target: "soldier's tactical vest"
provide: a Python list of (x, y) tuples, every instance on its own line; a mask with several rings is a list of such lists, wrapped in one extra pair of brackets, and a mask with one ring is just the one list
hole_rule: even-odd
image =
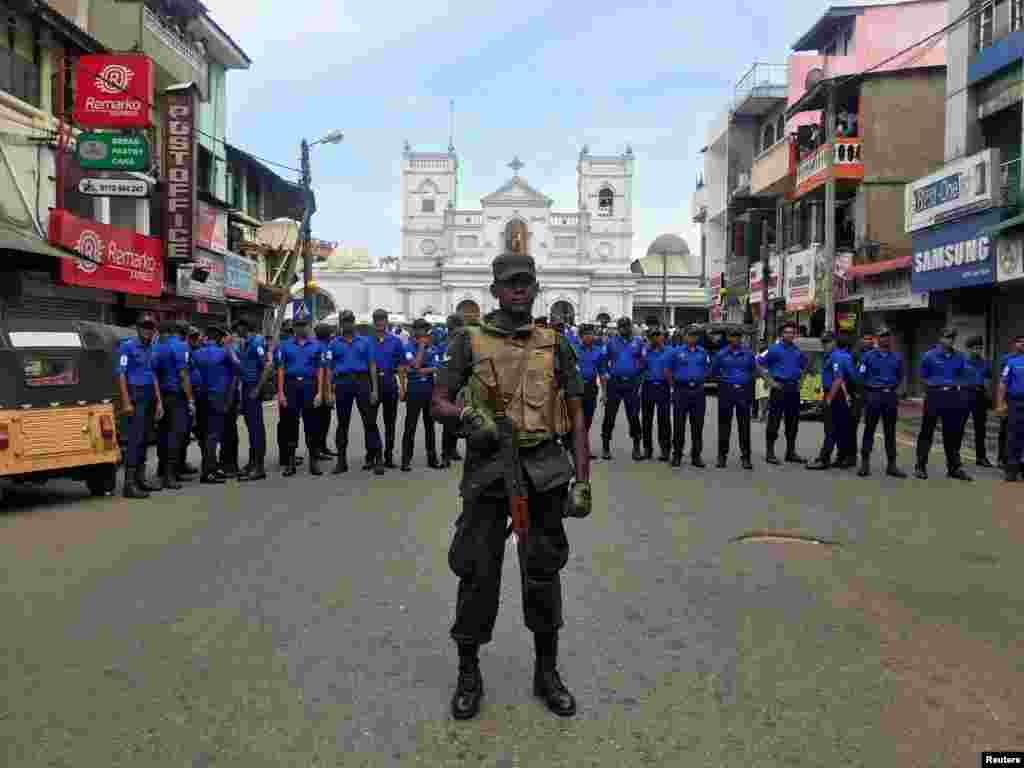
[(482, 404), (494, 411), (497, 405), (498, 383), (505, 400), (505, 413), (515, 425), (521, 436), (520, 444), (536, 443), (555, 435), (565, 434), (570, 430), (563, 392), (559, 389), (555, 373), (555, 356), (560, 338), (553, 329), (533, 328), (528, 360), (522, 360), (530, 337), (492, 334), (481, 328), (473, 328), (470, 334), (472, 353), (472, 374), (468, 385)]

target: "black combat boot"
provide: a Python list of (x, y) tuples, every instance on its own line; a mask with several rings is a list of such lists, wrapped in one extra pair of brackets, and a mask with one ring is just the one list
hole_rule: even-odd
[(973, 482), (973, 478), (966, 473), (960, 465), (947, 471), (947, 476), (952, 479), (956, 479), (967, 482)]
[(914, 475), (917, 479), (928, 480), (928, 475), (927, 468), (923, 465), (919, 464), (915, 466)]
[(774, 442), (769, 442), (766, 447), (766, 462), (770, 464), (777, 465), (781, 463), (777, 457), (775, 453)]
[[(829, 460), (823, 456), (820, 456), (812, 462), (807, 464), (806, 467), (809, 470), (825, 470), (830, 468), (831, 464)], [(788, 455), (787, 460), (788, 462)]]
[(634, 461), (642, 461), (645, 457), (641, 448), (641, 440), (638, 438), (634, 438), (633, 445), (634, 445), (633, 450), (632, 457)]
[(294, 476), (297, 471), (296, 457), (294, 451), (289, 451), (287, 455), (283, 459), (282, 463), (284, 467), (283, 476), (288, 477)]
[(383, 476), (386, 472), (385, 464), (382, 458), (379, 456), (375, 459), (374, 474), (378, 476)]
[(375, 457), (371, 454), (367, 454), (362, 469), (364, 471), (370, 471), (374, 469), (375, 463)]
[(750, 455), (746, 456), (743, 456), (741, 460), (741, 465), (743, 469), (749, 470), (753, 470), (753, 466)]
[(722, 469), (726, 468), (727, 464), (727, 456), (720, 454), (717, 459), (716, 466), (717, 468)]
[(346, 455), (340, 451), (334, 467), (331, 473), (334, 475), (339, 475), (348, 472), (349, 468)]
[(700, 455), (692, 457), (692, 466), (696, 468), (701, 469), (707, 466)]
[(439, 461), (436, 453), (428, 453), (428, 459), (427, 463), (429, 468), (436, 469), (443, 469), (442, 465)]
[(454, 718), (460, 720), (466, 720), (474, 718), (479, 713), (481, 701), (484, 694), (483, 682), (479, 667), (476, 645), (459, 645), (459, 652), (460, 656), (456, 688), (451, 701), (451, 710)]
[(980, 455), (976, 462), (977, 466), (984, 468), (994, 468), (994, 466), (985, 455)]
[(177, 474), (175, 466), (170, 460), (164, 470), (162, 483), (164, 489), (175, 490), (183, 488), (183, 486), (177, 479)]
[(788, 443), (785, 458), (786, 463), (793, 463), (806, 464), (806, 459), (796, 453), (794, 445)]
[(1004, 478), (1005, 482), (1017, 482), (1019, 479), (1019, 466), (1015, 464), (1010, 464), (1006, 463), (1004, 467)]
[(603, 453), (602, 458), (605, 460), (612, 460), (611, 445), (611, 439), (602, 439)]
[(138, 467), (135, 471), (135, 484), (137, 488), (144, 492), (151, 493), (161, 491), (163, 488), (149, 483), (146, 478), (145, 465)]
[(548, 709), (555, 714), (565, 717), (573, 716), (576, 712), (576, 701), (562, 681), (557, 671), (557, 632), (535, 634), (536, 656), (533, 693), (544, 701)]
[(649, 443), (645, 441), (643, 449), (644, 460), (652, 460), (654, 454), (653, 447), (653, 443)]
[(264, 461), (261, 459), (256, 461), (247, 473), (239, 477), (239, 481), (256, 481), (266, 479), (267, 475), (264, 466)]
[(309, 466), (309, 471), (312, 476), (321, 476), (323, 472), (319, 465), (320, 457), (316, 452), (311, 451)]
[(673, 453), (673, 454), (670, 466), (673, 468), (680, 468), (682, 464), (682, 453)]
[(135, 468), (126, 467), (124, 472), (123, 491), (123, 497), (131, 499), (144, 499), (150, 497), (150, 493), (137, 487), (135, 480), (136, 472)]
[(858, 477), (867, 477), (871, 475), (871, 469), (870, 458), (866, 456), (862, 456), (860, 466), (857, 473)]
[(897, 466), (895, 461), (889, 461), (887, 465), (886, 474), (888, 476), (899, 479), (906, 479), (908, 475)]

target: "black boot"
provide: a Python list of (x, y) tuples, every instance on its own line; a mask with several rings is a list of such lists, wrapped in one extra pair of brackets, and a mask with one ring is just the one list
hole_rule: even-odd
[(609, 439), (602, 440), (603, 448), (603, 454), (602, 458), (605, 460), (612, 460), (611, 445), (611, 440)]
[(956, 479), (967, 482), (973, 482), (973, 478), (966, 473), (961, 466), (948, 470), (947, 476), (952, 479)]
[(707, 467), (701, 456), (694, 456), (692, 459), (692, 466), (699, 469)]
[(668, 444), (660, 446), (659, 462), (670, 462), (671, 448)]
[(182, 464), (182, 465), (179, 471), (179, 477), (193, 477), (199, 474), (199, 471), (196, 467), (186, 462)]
[(163, 489), (176, 490), (180, 489), (184, 486), (177, 480), (177, 473), (173, 464), (169, 462), (164, 471), (163, 478)]
[(1004, 480), (1007, 482), (1017, 482), (1019, 479), (1019, 469), (1018, 465), (1012, 464), (1006, 464), (1004, 467)]
[(682, 457), (681, 453), (674, 453), (671, 460), (671, 468), (680, 468), (682, 464)]
[(411, 462), (412, 454), (411, 449), (403, 449), (401, 460), (400, 472), (411, 472)]
[(727, 456), (720, 454), (717, 459), (716, 466), (717, 468), (722, 469), (726, 468), (727, 464)]
[(918, 464), (915, 468), (914, 472), (914, 476), (919, 479), (926, 480), (928, 479), (928, 474), (927, 469), (924, 465)]
[(977, 459), (976, 465), (980, 467), (987, 468), (994, 468), (994, 465), (988, 460), (986, 456), (982, 455)]
[(776, 456), (774, 448), (774, 443), (769, 443), (766, 448), (766, 462), (770, 464), (777, 465), (781, 463)]
[(806, 464), (806, 459), (796, 453), (794, 445), (788, 445), (784, 460), (788, 463), (793, 463)]
[(654, 453), (653, 448), (653, 444), (646, 444), (645, 442), (643, 452), (645, 460), (652, 460)]
[(385, 465), (381, 457), (379, 456), (375, 459), (374, 474), (380, 477), (386, 473)]
[(864, 455), (861, 460), (860, 466), (857, 473), (859, 477), (867, 477), (871, 475), (871, 471), (870, 458)]
[(258, 460), (247, 473), (239, 477), (239, 481), (255, 481), (262, 480), (267, 478), (263, 460)]
[(387, 469), (392, 469), (397, 468), (393, 460), (393, 447), (386, 450), (383, 465)]
[(435, 469), (441, 469), (443, 468), (437, 457), (436, 453), (428, 453), (428, 467)]
[(900, 469), (894, 460), (887, 463), (886, 475), (898, 479), (907, 479), (907, 474)]
[(463, 459), (462, 455), (458, 452), (457, 448), (452, 451), (450, 455), (450, 459), (454, 462), (461, 462)]
[(294, 476), (296, 474), (297, 470), (296, 458), (294, 452), (289, 452), (285, 458), (284, 456), (283, 465), (284, 467), (283, 476), (288, 477)]
[[(825, 470), (830, 468), (831, 464), (829, 460), (821, 456), (819, 456), (816, 460), (806, 465), (807, 470)], [(787, 455), (787, 461), (789, 460)]]
[(535, 634), (535, 641), (537, 649), (533, 693), (544, 701), (548, 709), (555, 714), (565, 717), (573, 716), (576, 712), (576, 701), (562, 681), (557, 671), (557, 632), (548, 634)]
[(150, 497), (150, 493), (137, 487), (135, 480), (136, 472), (135, 468), (126, 468), (124, 473), (123, 490), (123, 497), (131, 499), (144, 499)]
[(479, 713), (481, 701), (484, 694), (483, 683), (475, 646), (460, 646), (460, 657), (457, 684), (451, 702), (452, 715), (455, 719), (462, 720), (472, 719)]
[(743, 469), (749, 470), (753, 470), (753, 465), (750, 456), (744, 456), (741, 460), (741, 465)]
[(367, 454), (362, 469), (364, 471), (370, 471), (374, 469), (375, 463), (375, 457), (371, 454)]
[(339, 454), (334, 467), (331, 473), (334, 475), (339, 475), (348, 472), (349, 467), (348, 466), (347, 458), (344, 453), (339, 452)]
[(135, 475), (135, 484), (139, 490), (148, 493), (150, 493), (162, 490), (162, 488), (149, 483), (146, 479), (145, 466), (136, 468)]
[(633, 442), (633, 450), (632, 457), (634, 461), (642, 461), (644, 457), (641, 447), (641, 441), (639, 438), (635, 438)]
[(319, 465), (320, 457), (315, 453), (311, 451), (309, 466), (309, 471), (312, 476), (321, 476), (323, 472)]

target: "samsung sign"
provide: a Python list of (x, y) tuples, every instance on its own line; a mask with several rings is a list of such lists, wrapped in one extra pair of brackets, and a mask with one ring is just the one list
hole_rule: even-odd
[(948, 163), (938, 172), (906, 185), (905, 198), (906, 208), (905, 231), (911, 232), (986, 209), (996, 204), (1001, 193), (999, 149), (988, 149), (972, 156)]
[(947, 290), (993, 283), (995, 278), (994, 244), (985, 231), (1002, 220), (1004, 215), (1001, 209), (968, 216), (944, 226), (913, 234), (912, 291), (916, 293)]

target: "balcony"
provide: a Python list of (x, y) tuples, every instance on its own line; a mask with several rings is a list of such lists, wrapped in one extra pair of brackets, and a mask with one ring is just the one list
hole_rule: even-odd
[(693, 222), (701, 223), (705, 221), (707, 216), (707, 211), (708, 197), (706, 184), (701, 183), (696, 188), (691, 196), (690, 207)]
[(971, 9), (975, 12), (972, 20), (971, 43), (975, 52), (968, 65), (968, 85), (987, 78), (1024, 57), (1024, 0), (984, 0)]
[(774, 196), (786, 193), (792, 185), (792, 181), (796, 170), (795, 155), (795, 145), (784, 139), (777, 142), (755, 158), (751, 170), (750, 190), (752, 195), (761, 196)]
[(788, 73), (786, 64), (777, 64), (755, 63), (736, 84), (734, 94), (733, 107), (737, 115), (754, 116), (763, 115), (787, 100), (788, 92)]
[(862, 158), (862, 141), (858, 138), (841, 138), (822, 145), (808, 155), (797, 164), (796, 173), (796, 197), (800, 197), (818, 188), (831, 179), (837, 180), (860, 181), (864, 176), (864, 166)]

